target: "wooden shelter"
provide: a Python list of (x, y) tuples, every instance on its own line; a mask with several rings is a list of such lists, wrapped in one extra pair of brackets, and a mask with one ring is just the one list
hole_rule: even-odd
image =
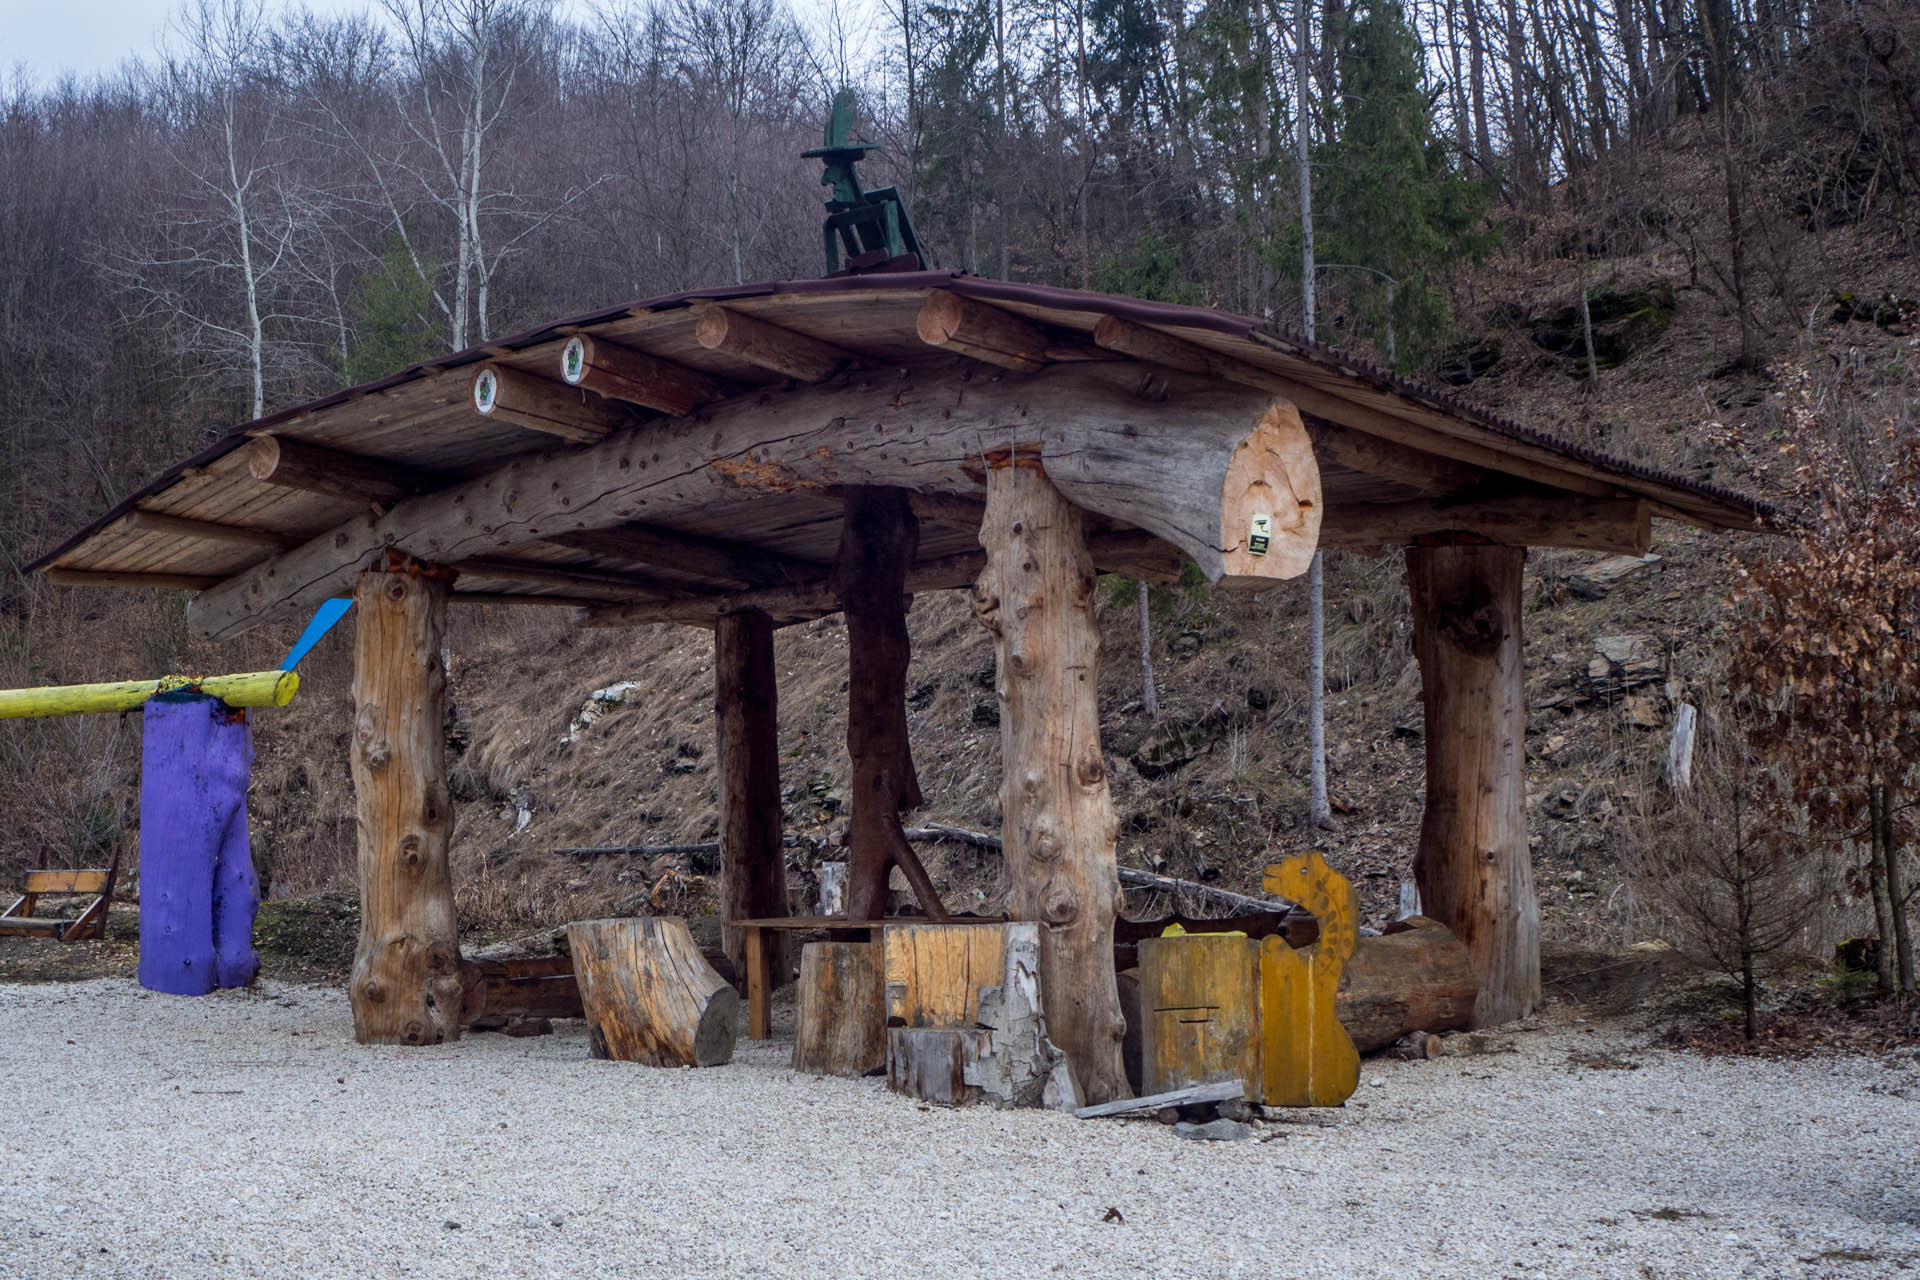
[(1125, 1093), (1110, 941), (1117, 902), (1113, 825), (1095, 703), (1094, 571), (1169, 578), (1189, 558), (1220, 586), (1255, 589), (1304, 572), (1316, 547), (1406, 548), (1426, 706), (1427, 804), (1416, 869), (1426, 909), (1465, 939), (1483, 981), (1477, 1017), (1491, 1024), (1528, 1012), (1538, 999), (1537, 918), (1524, 821), (1521, 566), (1530, 544), (1642, 553), (1655, 515), (1716, 529), (1750, 528), (1768, 512), (1753, 501), (1551, 438), (1251, 321), (1208, 310), (933, 272), (903, 272), (707, 290), (608, 309), (460, 353), (250, 424), (158, 478), (36, 563), (57, 584), (193, 589), (191, 628), (212, 639), (306, 617), (326, 598), (352, 593), (358, 604), (354, 760), (365, 925), (350, 993), (362, 1039), (430, 1042), (459, 1034), (458, 949), (445, 851), (453, 812), (441, 760), (441, 626), (449, 603), (570, 606), (587, 627), (687, 622), (715, 630), (724, 897), (730, 920), (785, 914), (772, 629), (837, 610), (847, 613), (850, 647), (849, 742), (855, 777), (850, 915), (874, 913), (896, 863), (937, 918), (940, 903), (900, 832), (898, 811), (919, 801), (903, 710), (907, 593), (967, 586), (997, 645), (1011, 915), (1049, 924), (1044, 976), (1051, 1029), (1093, 1102)]

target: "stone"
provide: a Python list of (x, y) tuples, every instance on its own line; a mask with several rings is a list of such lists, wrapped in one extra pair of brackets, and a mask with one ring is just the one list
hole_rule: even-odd
[(1567, 588), (1575, 597), (1586, 600), (1597, 600), (1606, 596), (1621, 582), (1639, 573), (1656, 568), (1662, 563), (1662, 557), (1652, 554), (1641, 556), (1613, 556), (1604, 558), (1569, 576), (1567, 580)]
[(1182, 1121), (1173, 1125), (1174, 1134), (1182, 1138), (1198, 1141), (1245, 1141), (1255, 1137), (1253, 1129), (1248, 1125), (1232, 1119), (1221, 1118), (1203, 1123)]
[(1652, 730), (1662, 727), (1663, 718), (1654, 699), (1644, 695), (1629, 695), (1625, 700), (1625, 710), (1628, 721), (1633, 727)]
[(1593, 646), (1595, 652), (1587, 667), (1588, 682), (1592, 693), (1603, 695), (1622, 693), (1647, 684), (1660, 682), (1666, 672), (1665, 655), (1657, 639), (1647, 632), (1596, 637)]

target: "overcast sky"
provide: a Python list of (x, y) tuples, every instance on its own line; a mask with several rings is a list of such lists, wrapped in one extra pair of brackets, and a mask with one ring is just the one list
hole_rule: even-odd
[[(112, 71), (130, 57), (150, 57), (158, 45), (169, 16), (178, 9), (177, 0), (0, 0), (0, 81), (10, 80), (18, 67), (24, 69), (30, 83), (46, 86), (68, 71), (85, 76)], [(327, 14), (363, 12), (377, 7), (376, 0), (304, 0), (304, 7)], [(560, 0), (561, 11), (583, 16), (597, 8), (596, 0)], [(300, 0), (267, 0), (269, 10), (302, 8)]]

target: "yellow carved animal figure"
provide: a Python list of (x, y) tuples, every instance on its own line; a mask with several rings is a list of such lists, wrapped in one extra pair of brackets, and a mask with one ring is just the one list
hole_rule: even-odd
[(1317, 851), (1268, 867), (1263, 882), (1267, 893), (1297, 901), (1316, 917), (1320, 931), (1317, 943), (1297, 952), (1279, 935), (1262, 940), (1260, 955), (1263, 1095), (1269, 1106), (1338, 1106), (1358, 1087), (1359, 1058), (1350, 1036), (1337, 1018), (1336, 999), (1344, 965), (1356, 943), (1356, 906), (1349, 881), (1331, 869)]

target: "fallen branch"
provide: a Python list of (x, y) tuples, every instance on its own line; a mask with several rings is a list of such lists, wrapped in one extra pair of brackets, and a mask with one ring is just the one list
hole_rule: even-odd
[[(1117, 871), (1122, 886), (1187, 895), (1238, 911), (1263, 912), (1298, 910), (1298, 904), (1282, 899), (1252, 897), (1201, 883), (1124, 867)], [(650, 857), (718, 853), (720, 847), (718, 841), (676, 844), (558, 848), (553, 853), (583, 861), (605, 856)], [(909, 843), (948, 842), (996, 852), (1003, 850), (1001, 838), (990, 833), (937, 824), (903, 829)], [(788, 833), (784, 840), (786, 847), (809, 846), (817, 850), (842, 843), (838, 838), (805, 837)]]

